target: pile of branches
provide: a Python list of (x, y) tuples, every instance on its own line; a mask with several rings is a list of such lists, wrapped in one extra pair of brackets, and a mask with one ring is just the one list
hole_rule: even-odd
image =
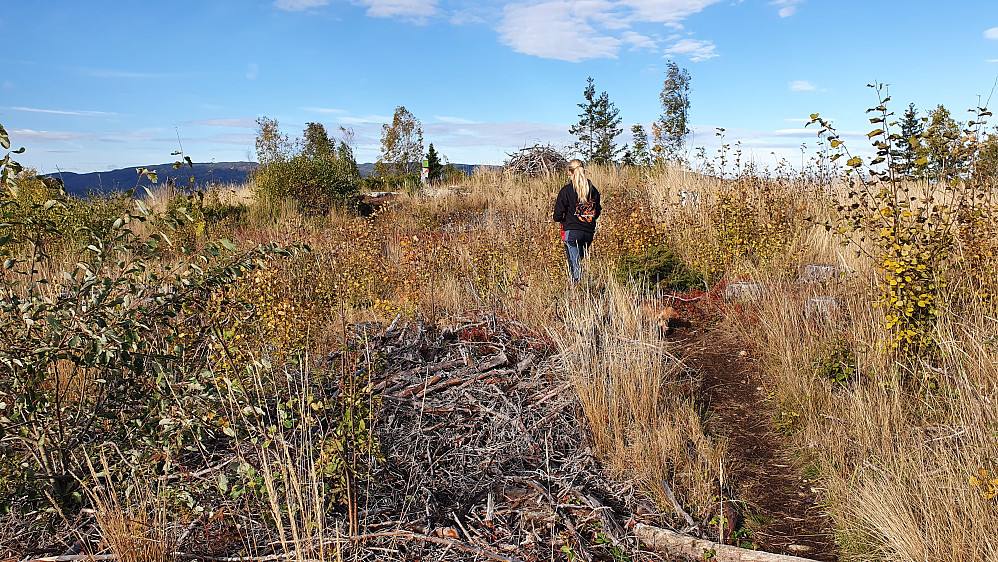
[(354, 543), (355, 554), (371, 560), (526, 560), (579, 557), (583, 560), (613, 559), (613, 553), (631, 552), (637, 546), (624, 527), (639, 504), (646, 514), (653, 511), (632, 487), (611, 482), (588, 447), (570, 383), (559, 378), (551, 340), (514, 321), (488, 314), (456, 319), (443, 331), (419, 322), (387, 330), (375, 338), (389, 365), (374, 387), (381, 390), (382, 406), (379, 438), (384, 460), (362, 507), (365, 541)]
[(525, 175), (529, 177), (534, 177), (563, 171), (567, 169), (568, 160), (550, 145), (537, 144), (531, 147), (527, 147), (513, 153), (506, 153), (509, 158), (503, 168), (502, 175)]
[[(321, 549), (351, 560), (410, 561), (497, 560), (507, 562), (550, 560), (667, 560), (714, 551), (718, 560), (803, 560), (751, 552), (663, 529), (679, 519), (659, 512), (652, 501), (629, 483), (610, 480), (589, 446), (572, 383), (563, 375), (552, 339), (518, 322), (490, 314), (476, 313), (452, 319), (444, 329), (418, 320), (357, 324), (349, 338), (353, 346), (364, 349), (380, 365), (369, 378), (376, 402), (381, 403), (374, 425), (382, 457), (366, 475), (358, 473), (352, 505), (328, 504)], [(239, 515), (242, 523), (220, 535), (210, 522), (197, 518), (185, 524), (172, 558), (228, 562), (272, 562), (314, 559), (317, 543), (301, 546), (276, 541), (260, 514)], [(38, 559), (34, 562), (66, 562), (89, 559), (115, 560), (118, 556), (107, 552), (105, 536), (80, 541), (64, 555)], [(213, 479), (218, 468), (235, 459), (188, 476)], [(253, 543), (256, 557), (230, 556)], [(679, 503), (673, 500), (677, 514), (692, 522)], [(322, 361), (337, 361), (336, 354)]]

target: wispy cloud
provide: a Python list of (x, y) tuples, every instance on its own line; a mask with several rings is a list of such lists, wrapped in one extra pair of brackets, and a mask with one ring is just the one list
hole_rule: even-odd
[(255, 63), (250, 63), (247, 65), (246, 78), (250, 80), (256, 80), (258, 74), (259, 66)]
[(633, 49), (640, 49), (657, 50), (657, 42), (651, 38), (633, 31), (626, 31), (621, 35), (621, 39), (625, 42), (631, 44)]
[[(520, 53), (546, 58), (575, 62), (595, 58), (615, 58), (622, 41), (616, 38), (601, 34), (588, 22), (597, 10), (592, 10), (592, 3), (570, 2), (566, 0), (554, 0), (531, 5), (525, 4), (510, 4), (505, 7), (503, 19), (498, 28), (501, 41)], [(606, 7), (610, 3), (596, 1)]]
[(444, 123), (455, 124), (474, 124), (477, 122), (458, 117), (442, 116), (433, 116), (436, 120)]
[(99, 137), (93, 133), (88, 133), (61, 131), (38, 131), (30, 129), (17, 129), (9, 132), (10, 136), (18, 142), (41, 142), (64, 141), (89, 140), (95, 140)]
[(76, 116), (113, 116), (117, 114), (112, 112), (96, 111), (61, 110), (53, 109), (48, 109), (14, 106), (9, 106), (7, 109), (18, 111), (48, 114)]
[(4, 82), (3, 87), (5, 89), (11, 89), (14, 87), (14, 83), (8, 80)]
[(251, 129), (256, 127), (256, 120), (248, 118), (216, 118), (212, 119), (189, 121), (183, 123), (184, 125), (189, 126), (223, 127), (242, 128), (249, 128)]
[(677, 23), (684, 19), (701, 11), (705, 8), (721, 0), (621, 0), (619, 4), (633, 9), (633, 19), (639, 21), (661, 23)]
[(696, 40), (687, 38), (677, 41), (664, 50), (666, 55), (685, 55), (693, 62), (701, 62), (719, 56), (715, 51), (716, 46), (711, 41), (703, 40)]
[(985, 38), (994, 40), (998, 40), (998, 27), (994, 27), (986, 30), (984, 33)]
[(450, 23), (454, 25), (459, 25), (480, 24), (488, 22), (483, 16), (471, 10), (464, 9), (466, 10), (459, 10), (452, 13), (450, 19)]
[(437, 0), (360, 0), (359, 5), (368, 6), (367, 15), (372, 17), (399, 18), (422, 24), (431, 16), (435, 15)]
[[(518, 52), (539, 57), (575, 62), (596, 58), (616, 58), (621, 48), (626, 45), (657, 50), (657, 43), (652, 39), (633, 30), (634, 25), (645, 23), (655, 23), (682, 30), (682, 20), (722, 0), (556, 0), (520, 1), (505, 5), (502, 19), (497, 27), (501, 42)], [(700, 61), (716, 56), (713, 44), (708, 41), (687, 40), (678, 42), (673, 47), (675, 53), (691, 54), (691, 60)]]
[(779, 7), (778, 14), (781, 18), (786, 18), (792, 16), (796, 13), (797, 7), (800, 4), (805, 0), (774, 0), (769, 4)]
[(818, 88), (807, 80), (794, 80), (789, 85), (790, 90), (795, 91), (813, 91)]
[(303, 11), (312, 8), (320, 7), (328, 5), (328, 0), (275, 0), (272, 5), (278, 9), (286, 11)]
[(299, 110), (305, 111), (326, 114), (342, 114), (347, 112), (341, 109), (320, 107), (300, 107)]

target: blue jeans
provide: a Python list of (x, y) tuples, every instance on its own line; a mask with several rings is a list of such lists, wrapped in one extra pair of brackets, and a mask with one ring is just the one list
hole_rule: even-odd
[(593, 234), (585, 231), (577, 230), (566, 230), (564, 242), (570, 273), (573, 281), (578, 282), (581, 276), (581, 262), (585, 257), (587, 251), (593, 240)]

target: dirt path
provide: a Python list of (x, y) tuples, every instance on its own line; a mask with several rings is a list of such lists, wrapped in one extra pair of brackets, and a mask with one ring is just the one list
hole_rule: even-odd
[(742, 510), (747, 518), (761, 523), (750, 522), (747, 526), (760, 550), (828, 561), (837, 560), (827, 518), (818, 505), (820, 490), (801, 476), (801, 468), (794, 465), (784, 437), (772, 430), (773, 406), (767, 402), (760, 368), (752, 357), (742, 352), (745, 348), (732, 336), (717, 332), (707, 332), (695, 338), (687, 362), (703, 374), (708, 408), (719, 417), (722, 430), (729, 439), (728, 451), (733, 473), (731, 479), (738, 500), (746, 502), (746, 508)]

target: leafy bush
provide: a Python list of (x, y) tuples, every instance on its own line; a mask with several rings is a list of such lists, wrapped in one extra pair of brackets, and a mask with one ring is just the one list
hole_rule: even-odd
[(316, 213), (326, 213), (333, 205), (344, 205), (357, 193), (360, 179), (353, 164), (345, 158), (337, 158), (330, 155), (321, 155), (313, 157), (302, 155), (296, 155), (287, 160), (274, 161), (261, 166), (254, 171), (253, 176), (257, 196), (269, 200), (295, 199), (303, 210)]
[(617, 279), (623, 283), (629, 277), (639, 280), (651, 289), (666, 289), (676, 291), (685, 291), (705, 286), (705, 280), (701, 275), (687, 268), (669, 247), (663, 244), (653, 244), (636, 253), (627, 253), (620, 257), (617, 268)]

